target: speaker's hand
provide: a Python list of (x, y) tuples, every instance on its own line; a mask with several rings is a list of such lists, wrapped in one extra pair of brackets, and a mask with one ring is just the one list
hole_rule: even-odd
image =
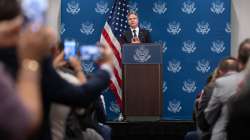
[(134, 37), (131, 39), (131, 43), (137, 43), (135, 44), (141, 43), (141, 42), (138, 37)]

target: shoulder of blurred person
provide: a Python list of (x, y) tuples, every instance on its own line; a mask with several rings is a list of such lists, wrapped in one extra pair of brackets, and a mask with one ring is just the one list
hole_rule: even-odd
[(80, 85), (81, 84), (79, 80), (80, 79), (76, 79), (78, 78), (73, 74), (75, 73), (70, 70), (65, 68), (66, 69), (61, 69), (57, 70), (58, 73), (62, 78), (75, 85)]
[[(1, 88), (0, 97), (1, 102), (0, 105), (0, 139), (11, 140), (17, 140), (15, 139), (24, 140), (27, 136), (28, 135), (27, 131), (31, 125), (29, 120), (31, 119), (30, 115), (31, 115), (28, 111), (24, 106), (16, 94), (17, 94), (14, 81), (12, 79), (6, 71), (2, 63), (0, 63), (0, 90)], [(12, 115), (7, 115), (10, 114)]]
[[(55, 140), (62, 140), (64, 137), (65, 136), (66, 122), (67, 117), (70, 112), (71, 108), (72, 107), (61, 104), (53, 103), (51, 107), (50, 114), (51, 123), (51, 127), (52, 139)], [(62, 78), (75, 85), (80, 85), (80, 81), (74, 75), (72, 71), (65, 68), (60, 68), (62, 69), (58, 69), (57, 72)]]
[(215, 124), (219, 117), (221, 112), (221, 109), (226, 100), (235, 92), (236, 92), (237, 86), (236, 81), (238, 78), (238, 73), (234, 72), (228, 72), (228, 73), (221, 77), (215, 80), (215, 83), (213, 91), (211, 96), (208, 102), (208, 104), (204, 111), (206, 120), (207, 120), (208, 124), (209, 124), (212, 126)]
[[(218, 94), (222, 95), (227, 93), (228, 92), (234, 92), (237, 88), (238, 83), (239, 83), (242, 78), (244, 72), (242, 72), (238, 73), (238, 66), (239, 64), (237, 59), (232, 57), (228, 57), (223, 59), (222, 59), (220, 63), (219, 64), (217, 72), (218, 73), (215, 79), (214, 78), (215, 82), (214, 85), (216, 89), (220, 88), (220, 93), (217, 92), (216, 94)], [(224, 90), (226, 91), (223, 91)]]
[[(228, 116), (228, 110), (227, 105), (229, 98), (233, 96), (237, 91), (239, 89), (239, 85), (243, 78), (244, 78), (245, 72), (243, 71), (239, 72), (239, 73), (235, 70), (227, 70), (227, 68), (225, 72), (222, 71), (222, 76), (215, 80), (215, 87), (208, 105), (206, 109), (205, 110), (205, 116), (207, 120), (208, 123), (213, 126), (211, 139), (221, 139), (226, 137), (226, 134), (225, 129)], [(233, 65), (227, 65), (229, 64), (233, 64), (231, 60), (234, 60), (235, 58), (232, 59), (230, 58), (227, 64), (222, 62), (220, 65), (224, 67), (232, 68)], [(239, 63), (244, 64), (240, 61), (239, 59)]]
[[(228, 139), (228, 140), (245, 139), (249, 139), (250, 137), (250, 135), (248, 131), (250, 128), (250, 124), (249, 126), (250, 120), (250, 111), (249, 107), (250, 103), (250, 91), (249, 84), (245, 84), (238, 93), (233, 96), (230, 99), (228, 103), (228, 109), (229, 111), (228, 116), (229, 116), (226, 128)], [(249, 83), (249, 79), (245, 82)]]
[(216, 88), (224, 88), (228, 90), (233, 90), (233, 91), (237, 90), (239, 84), (241, 80), (243, 80), (245, 75), (245, 71), (238, 72), (232, 71), (230, 72), (229, 72), (223, 76), (218, 78), (218, 79), (215, 80), (215, 84)]
[(250, 120), (250, 111), (249, 107), (250, 103), (250, 87), (249, 85), (250, 79), (249, 67), (250, 65), (249, 61), (245, 70), (244, 69), (245, 75), (245, 76), (244, 80), (241, 81), (239, 90), (236, 92), (238, 93), (231, 97), (228, 103), (229, 117), (226, 129), (228, 135), (228, 139), (230, 140), (241, 139), (249, 139), (250, 137), (250, 133), (249, 135), (248, 131), (250, 128), (250, 124), (249, 126)]
[(239, 84), (242, 79), (244, 79), (245, 73), (244, 71), (238, 72), (233, 71), (226, 73), (224, 76), (220, 77), (219, 78), (215, 80), (215, 92), (211, 93), (214, 94), (211, 96), (215, 96), (219, 98), (216, 100), (220, 100), (221, 103), (225, 103), (228, 99), (231, 96), (237, 92)]
[(199, 109), (198, 109), (196, 117), (198, 129), (199, 127), (202, 130), (201, 137), (210, 137), (211, 133), (210, 130), (211, 132), (211, 126), (210, 126), (205, 118), (204, 111), (207, 106), (210, 99), (212, 95), (213, 90), (215, 86), (215, 82), (214, 81), (210, 81), (204, 88), (203, 93), (200, 98), (201, 98), (200, 101)]
[[(200, 126), (207, 135), (208, 136), (212, 133), (212, 137), (213, 139), (215, 134), (220, 134), (217, 132), (221, 132), (223, 131), (217, 131), (222, 129), (216, 126), (222, 122), (223, 122), (223, 117), (220, 116), (224, 116), (224, 111), (222, 112), (223, 107), (229, 97), (233, 94), (236, 89), (235, 83), (227, 83), (232, 79), (239, 81), (233, 75), (237, 75), (238, 67), (238, 62), (235, 58), (229, 57), (221, 60), (219, 64), (212, 77), (213, 77), (210, 83), (204, 88), (205, 92), (204, 96), (202, 97), (201, 106), (201, 110), (199, 114)], [(229, 88), (227, 87), (230, 86)]]
[[(201, 110), (204, 110), (207, 106), (210, 100), (214, 90), (214, 88), (219, 88), (220, 84), (226, 84), (227, 86), (227, 80), (222, 80), (224, 79), (228, 76), (232, 75), (237, 73), (238, 69), (238, 63), (237, 59), (236, 59), (232, 57), (228, 57), (221, 60), (218, 66), (213, 73), (213, 76), (212, 74), (211, 78), (208, 83), (204, 88), (204, 93), (202, 99), (202, 105)], [(220, 93), (218, 94), (222, 94), (224, 93)]]

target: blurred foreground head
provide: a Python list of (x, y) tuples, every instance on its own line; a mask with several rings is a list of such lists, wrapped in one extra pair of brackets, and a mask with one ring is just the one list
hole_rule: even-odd
[[(25, 56), (29, 55), (31, 59), (32, 58), (40, 57), (43, 58), (42, 52), (38, 51), (40, 50), (48, 49), (48, 46), (54, 46), (57, 40), (57, 34), (50, 28), (43, 26), (43, 25), (36, 29), (38, 30), (33, 30), (36, 24), (32, 23), (27, 24), (25, 25), (29, 25), (24, 27), (24, 18), (19, 0), (0, 0), (0, 62), (5, 64), (8, 70), (15, 79), (18, 68), (17, 47), (21, 51), (21, 47), (16, 46), (22, 46), (26, 48)], [(38, 54), (34, 53), (38, 52)]]
[(20, 15), (21, 15), (21, 9), (20, 4), (18, 0), (1, 0), (0, 3), (0, 22), (4, 21), (5, 20), (11, 20)]
[(241, 70), (243, 70), (245, 67), (249, 59), (250, 55), (250, 38), (245, 39), (241, 44), (240, 44), (238, 52), (239, 68)]
[(16, 48), (21, 27), (23, 22), (19, 0), (0, 0), (0, 62), (4, 63), (11, 67), (8, 68), (11, 74), (15, 76), (18, 65), (16, 59)]
[(20, 4), (18, 0), (1, 0), (0, 3), (0, 43), (1, 47), (6, 46), (14, 46), (18, 37), (21, 27), (23, 23), (23, 17), (22, 17)]

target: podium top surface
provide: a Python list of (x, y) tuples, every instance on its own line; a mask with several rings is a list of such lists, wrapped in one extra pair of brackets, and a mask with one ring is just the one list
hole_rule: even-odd
[(141, 44), (124, 44), (122, 47), (122, 63), (125, 64), (162, 64), (162, 48), (160, 44), (147, 43), (143, 44), (145, 43)]

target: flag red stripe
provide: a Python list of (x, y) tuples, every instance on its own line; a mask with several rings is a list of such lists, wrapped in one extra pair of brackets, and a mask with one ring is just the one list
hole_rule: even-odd
[[(121, 46), (117, 38), (115, 37), (109, 24), (106, 22), (104, 26), (104, 28), (109, 35), (109, 36), (117, 50), (118, 50), (119, 53), (121, 53)], [(120, 55), (121, 57), (121, 54)]]
[(110, 88), (114, 93), (116, 100), (116, 102), (119, 106), (121, 110), (123, 110), (123, 106), (121, 98), (120, 98), (117, 90), (115, 86), (111, 80), (110, 82)]
[[(114, 66), (117, 71), (120, 78), (122, 77), (122, 74), (121, 69), (118, 63), (118, 61), (119, 60), (115, 59), (116, 58), (112, 52), (112, 56), (114, 59), (113, 58), (113, 62)], [(106, 40), (103, 36), (104, 35), (101, 35), (101, 39), (99, 40), (104, 44), (102, 45), (108, 46), (109, 46), (109, 45)]]
[(117, 78), (116, 80), (114, 74), (111, 79), (111, 80), (117, 91), (119, 98), (122, 99), (122, 92), (121, 88), (118, 83), (117, 80)]
[(107, 42), (110, 46), (113, 51), (113, 52), (116, 57), (116, 58), (118, 61), (120, 68), (122, 68), (121, 60), (121, 56), (119, 52), (115, 47), (108, 34), (105, 29), (105, 27), (102, 32), (102, 34)]
[(122, 82), (121, 77), (120, 77), (118, 72), (116, 68), (113, 68), (113, 72), (120, 87), (122, 87)]
[(121, 110), (121, 111), (123, 110), (122, 93), (121, 86), (122, 88), (122, 75), (121, 71), (122, 67), (121, 58), (121, 47), (119, 43), (116, 38), (113, 37), (113, 33), (108, 24), (109, 23), (106, 23), (103, 29), (101, 36), (102, 36), (101, 39), (106, 45), (107, 46), (111, 48), (114, 56), (115, 68), (114, 66), (112, 73), (113, 71), (113, 78), (111, 78), (110, 82), (110, 86), (109, 86), (115, 97), (117, 103)]

